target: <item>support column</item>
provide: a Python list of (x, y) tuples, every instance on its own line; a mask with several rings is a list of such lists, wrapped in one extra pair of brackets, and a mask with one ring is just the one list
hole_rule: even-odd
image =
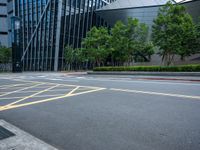
[(58, 0), (58, 8), (57, 21), (56, 36), (55, 51), (54, 66), (54, 71), (58, 71), (58, 67), (59, 55), (59, 50), (60, 40), (61, 22), (62, 8), (62, 0)]

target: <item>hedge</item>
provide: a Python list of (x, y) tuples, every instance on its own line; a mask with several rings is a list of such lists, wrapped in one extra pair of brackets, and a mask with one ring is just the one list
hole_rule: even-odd
[(178, 66), (127, 66), (111, 67), (112, 66), (108, 67), (97, 67), (92, 70), (95, 71), (141, 71), (158, 72), (200, 72), (200, 65), (182, 65)]

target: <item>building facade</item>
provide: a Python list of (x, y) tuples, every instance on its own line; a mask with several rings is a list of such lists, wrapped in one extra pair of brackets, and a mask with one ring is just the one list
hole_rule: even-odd
[[(81, 39), (85, 37), (87, 32), (94, 26), (104, 26), (111, 27), (119, 20), (120, 20), (126, 23), (128, 17), (136, 18), (145, 23), (151, 28), (153, 20), (157, 15), (159, 7), (165, 4), (168, 0), (95, 0), (0, 0), (0, 10), (0, 14), (5, 14), (0, 16), (1, 21), (0, 28), (7, 37), (7, 41), (4, 41), (10, 48), (12, 44), (13, 32), (11, 21), (12, 16), (15, 16), (19, 18), (21, 22), (20, 27), (20, 47), (19, 49), (21, 57), (20, 61), (22, 62), (22, 67), (24, 71), (52, 71), (63, 70), (65, 67), (64, 50), (64, 46), (81, 47)], [(193, 0), (193, 1), (181, 3), (181, 5), (185, 5), (188, 11), (193, 17), (195, 22), (200, 14), (200, 0)], [(177, 1), (173, 0), (174, 5)], [(7, 23), (3, 21), (7, 19)], [(1, 36), (0, 39), (4, 39)]]
[(21, 41), (22, 57), (21, 61), (22, 61), (23, 70), (38, 71), (53, 71), (62, 70), (64, 67), (64, 48), (67, 44), (73, 47), (81, 47), (81, 39), (85, 36), (87, 31), (89, 31), (91, 27), (95, 25), (97, 26), (106, 25), (102, 18), (96, 16), (94, 11), (101, 8), (106, 5), (107, 5), (112, 1), (100, 0), (15, 0), (15, 15), (21, 18), (21, 30), (22, 34)]
[(7, 0), (0, 0), (0, 45), (4, 46), (8, 46), (8, 32), (7, 17)]
[[(110, 25), (112, 26), (117, 22), (115, 21), (120, 20), (125, 23), (126, 23), (128, 17), (135, 18), (139, 19), (139, 21), (148, 25), (149, 29), (149, 37), (150, 39), (152, 24), (153, 26), (153, 21), (157, 16), (158, 11), (160, 7), (164, 5), (167, 1), (163, 0), (130, 0), (118, 0), (109, 5), (105, 6), (101, 9), (97, 10), (96, 13), (98, 16), (103, 17), (106, 22)], [(196, 22), (200, 21), (200, 0), (180, 0), (178, 1), (171, 1), (175, 4), (179, 4), (185, 6), (187, 11), (192, 17), (194, 22)], [(181, 61), (179, 57), (175, 58), (174, 64), (178, 65), (181, 64), (199, 64), (200, 62), (200, 54), (196, 54), (186, 58), (185, 59), (184, 61)], [(163, 65), (163, 63), (162, 59), (159, 55), (155, 54), (151, 56), (151, 61), (149, 62), (133, 62), (132, 65)]]

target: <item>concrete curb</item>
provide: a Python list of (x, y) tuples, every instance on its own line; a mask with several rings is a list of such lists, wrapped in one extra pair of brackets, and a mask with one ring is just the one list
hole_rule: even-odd
[(143, 71), (139, 72), (137, 71), (131, 72), (125, 71), (119, 72), (121, 71), (88, 71), (87, 74), (96, 75), (138, 75), (153, 76), (189, 76), (200, 77), (200, 72), (141, 72)]
[(26, 132), (11, 124), (3, 120), (0, 120), (0, 125), (11, 132), (15, 134), (16, 135), (2, 140), (0, 140), (0, 150), (58, 150), (58, 149), (52, 146), (37, 138)]

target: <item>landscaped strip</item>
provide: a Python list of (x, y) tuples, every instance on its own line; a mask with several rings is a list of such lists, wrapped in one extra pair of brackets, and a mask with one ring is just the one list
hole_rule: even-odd
[(107, 67), (97, 67), (92, 70), (95, 71), (140, 71), (157, 72), (200, 72), (200, 65), (181, 65), (177, 66), (119, 66), (115, 67), (111, 66)]

